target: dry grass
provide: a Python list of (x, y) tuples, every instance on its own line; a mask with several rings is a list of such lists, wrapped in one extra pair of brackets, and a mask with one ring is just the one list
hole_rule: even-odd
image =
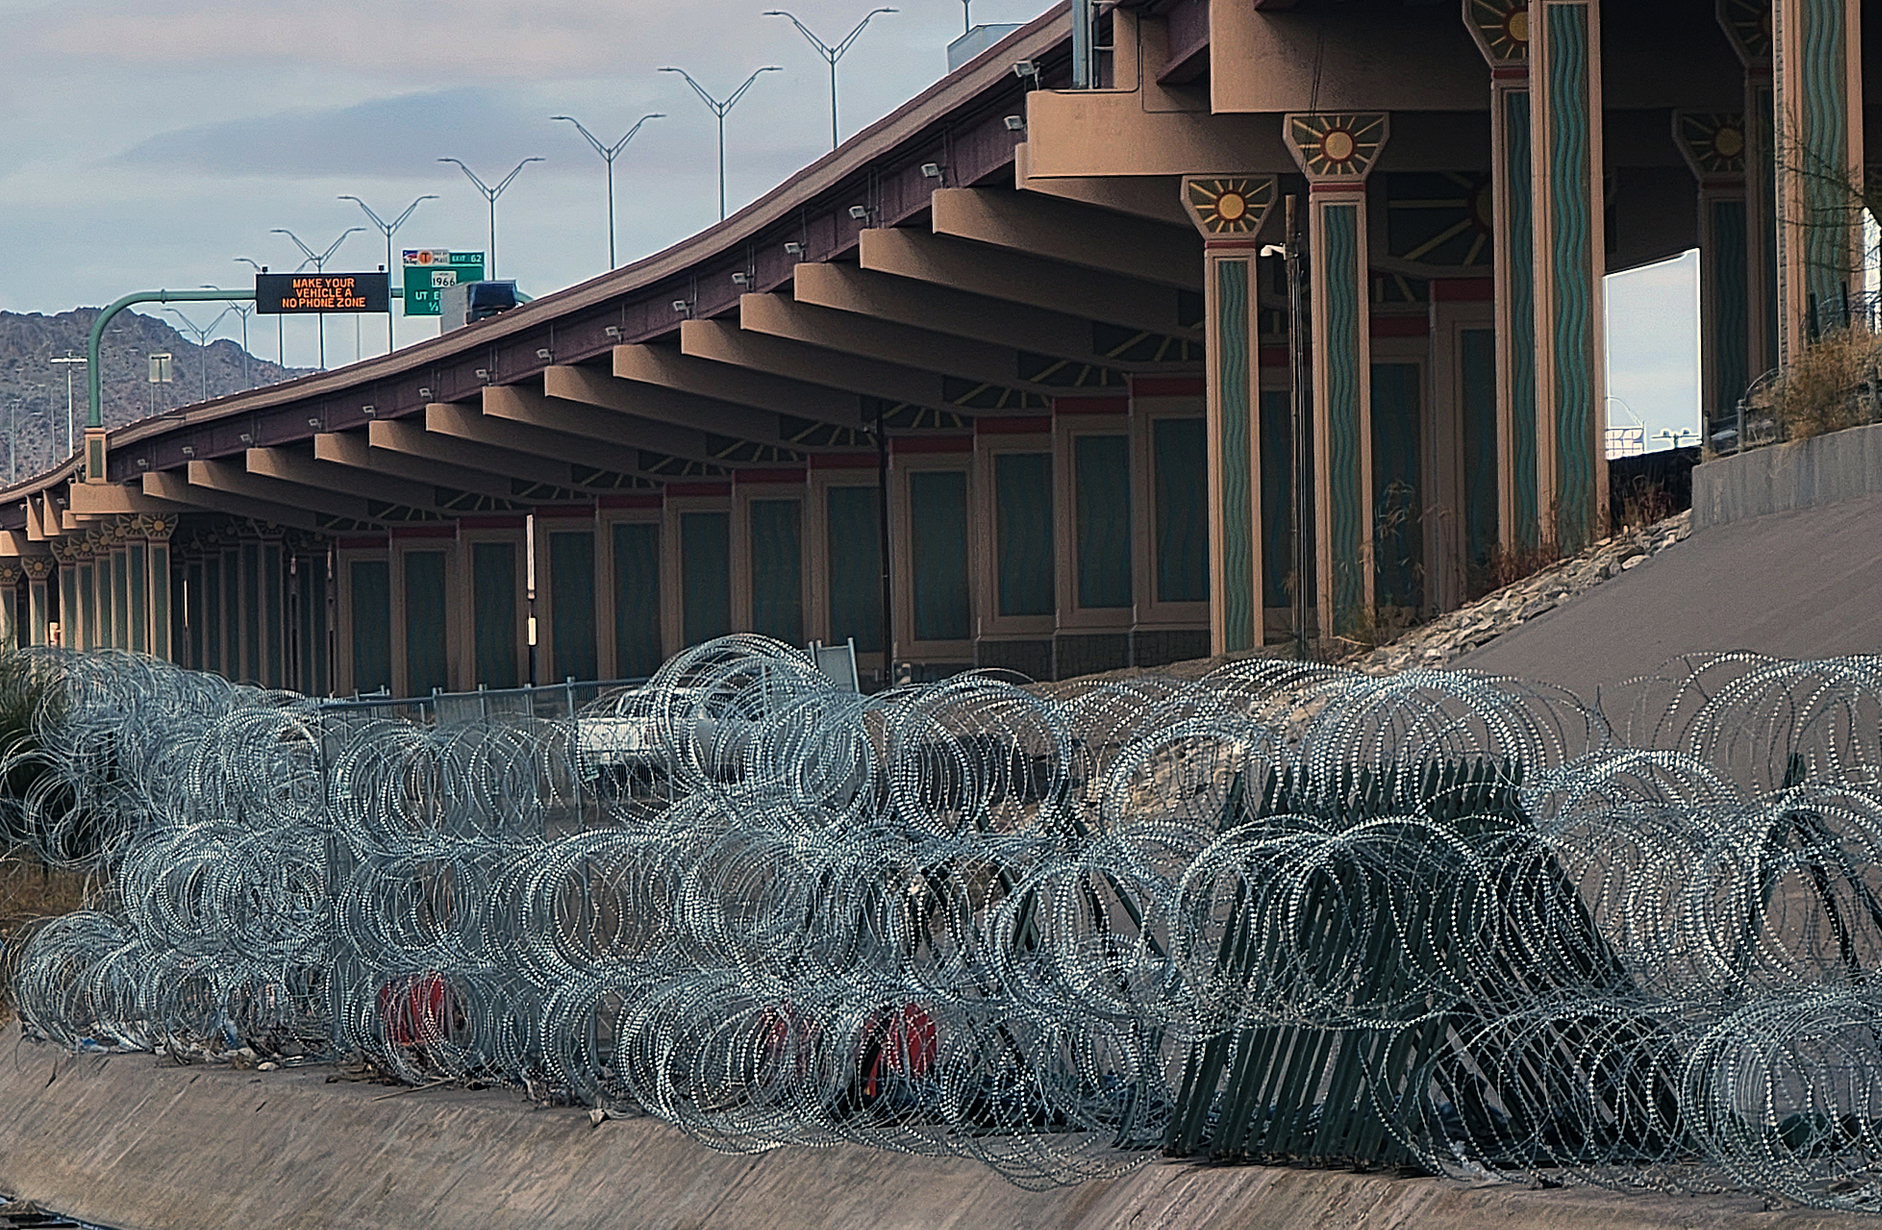
[[(85, 905), (87, 878), (79, 873), (48, 869), (29, 853), (11, 851), (0, 856), (0, 950), (9, 944), (22, 927), (38, 919), (66, 914)], [(9, 963), (0, 959), (0, 1024), (14, 1016), (10, 982), (5, 976)]]
[(1861, 325), (1831, 333), (1803, 351), (1779, 380), (1758, 396), (1751, 408), (1773, 413), (1786, 438), (1795, 441), (1873, 422), (1878, 402), (1878, 364), (1882, 362), (1882, 338)]

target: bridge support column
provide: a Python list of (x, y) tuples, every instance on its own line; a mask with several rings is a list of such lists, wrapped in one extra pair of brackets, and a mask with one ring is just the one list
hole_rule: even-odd
[(1675, 139), (1698, 181), (1698, 229), (1700, 256), (1702, 399), (1706, 439), (1735, 424), (1735, 405), (1753, 376), (1750, 367), (1751, 328), (1747, 307), (1751, 292), (1748, 264), (1748, 197), (1745, 176), (1745, 117), (1741, 114), (1676, 112), (1673, 119)]
[(1316, 528), (1318, 617), (1322, 638), (1364, 632), (1373, 619), (1375, 584), (1371, 418), (1370, 277), (1366, 182), (1389, 133), (1389, 117), (1381, 113), (1337, 114), (1288, 114), (1283, 122), (1290, 149), (1310, 183), (1309, 234), (1310, 249), (1314, 483)]
[(1745, 142), (1743, 161), (1746, 171), (1746, 249), (1745, 258), (1748, 379), (1754, 379), (1779, 362), (1776, 243), (1776, 133), (1775, 88), (1772, 63), (1774, 14), (1771, 0), (1717, 0), (1717, 17), (1745, 69), (1743, 131)]
[(11, 650), (19, 647), (17, 592), (22, 570), (17, 560), (0, 560), (0, 650)]
[(31, 556), (22, 558), (22, 566), (28, 579), (28, 624), (26, 632), (27, 643), (37, 646), (50, 644), (50, 605), (49, 580), (55, 568), (55, 560), (49, 555)]
[(1264, 642), (1264, 581), (1262, 569), (1264, 533), (1286, 533), (1286, 527), (1262, 525), (1257, 288), (1259, 235), (1277, 196), (1273, 177), (1189, 177), (1182, 184), (1183, 204), (1203, 236), (1205, 249), (1206, 407), (1211, 653), (1219, 655), (1257, 648)]
[(79, 644), (74, 616), (77, 604), (77, 560), (83, 549), (83, 543), (67, 535), (51, 543), (56, 566), (56, 583), (58, 590), (59, 642), (63, 647), (77, 648)]
[(123, 535), (124, 527), (121, 521), (114, 529), (114, 539), (110, 552), (110, 565), (109, 582), (111, 596), (112, 646), (121, 649), (132, 649), (130, 632), (131, 624), (130, 554)]
[(273, 528), (263, 531), (258, 552), (259, 577), (256, 598), (259, 608), (250, 626), (259, 628), (258, 656), (259, 678), (267, 688), (282, 688), (288, 686), (286, 667), (286, 571), (282, 532)]
[(1600, 0), (1537, 0), (1529, 9), (1535, 106), (1532, 110), (1536, 242), (1535, 263), (1538, 438), (1538, 502), (1548, 537), (1565, 553), (1576, 552), (1593, 540), (1603, 524), (1606, 503), (1604, 306), (1605, 242)]
[(1775, 0), (1776, 86), (1777, 270), (1780, 312), (1780, 360), (1788, 362), (1823, 329), (1846, 322), (1845, 302), (1862, 291), (1864, 249), (1862, 188), (1865, 177), (1862, 69), (1862, 5), (1842, 0)]
[(177, 660), (172, 635), (173, 626), (170, 541), (175, 528), (174, 519), (161, 516), (147, 516), (140, 519), (145, 548), (145, 623), (148, 652), (167, 661)]
[(1531, 21), (1528, 0), (1464, 0), (1464, 21), (1492, 68), (1491, 110), (1496, 420), (1499, 542), (1507, 549), (1536, 548), (1540, 537), (1536, 432), (1534, 171), (1532, 157), (1532, 101), (1529, 64)]

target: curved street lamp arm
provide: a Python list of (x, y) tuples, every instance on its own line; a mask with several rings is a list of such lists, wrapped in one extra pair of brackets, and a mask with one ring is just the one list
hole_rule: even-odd
[(774, 71), (782, 71), (780, 66), (766, 66), (755, 70), (739, 88), (730, 96), (724, 105), (725, 112), (729, 112), (753, 85), (761, 74)]
[(488, 186), (464, 163), (459, 159), (448, 157), (440, 157), (438, 161), (454, 164), (471, 180), (479, 190), (488, 196), (492, 193)]
[(825, 59), (833, 62), (840, 52), (826, 44), (792, 13), (782, 10), (767, 10), (762, 13), (763, 16), (780, 16), (786, 18)]
[(426, 200), (440, 199), (436, 194), (425, 194), (416, 199), (394, 220), (389, 229), (388, 238), (399, 229), (421, 203)]
[(358, 205), (378, 228), (383, 232), (387, 231), (389, 225), (375, 213), (367, 203), (357, 196), (346, 194), (340, 194), (337, 199), (352, 201)]
[(656, 71), (680, 74), (687, 83), (714, 113), (722, 117), (731, 104), (722, 104), (708, 92), (683, 68), (669, 67), (659, 67)]
[(873, 18), (878, 15), (889, 14), (899, 12), (895, 7), (879, 7), (866, 14), (852, 31), (835, 47), (832, 59), (840, 59)]
[(595, 151), (607, 158), (607, 147), (588, 130), (574, 117), (563, 115), (550, 116), (552, 121), (565, 121), (571, 123), (595, 150)]
[(498, 185), (492, 194), (493, 198), (500, 195), (519, 174), (523, 167), (531, 163), (545, 161), (544, 157), (532, 156), (521, 160), (516, 166)]
[(629, 143), (647, 121), (655, 119), (666, 118), (665, 113), (650, 113), (641, 117), (620, 140), (611, 149), (611, 155), (618, 155)]
[(302, 241), (291, 231), (285, 228), (271, 228), (271, 232), (286, 235), (304, 254), (309, 262), (318, 262), (321, 258), (317, 257), (313, 250)]

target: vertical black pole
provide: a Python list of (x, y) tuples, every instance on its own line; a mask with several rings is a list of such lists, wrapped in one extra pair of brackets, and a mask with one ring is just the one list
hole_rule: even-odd
[(875, 430), (878, 453), (878, 483), (879, 545), (881, 568), (882, 639), (884, 658), (885, 685), (892, 686), (895, 681), (895, 651), (892, 599), (892, 577), (890, 547), (890, 455), (885, 423), (885, 403), (878, 403)]
[(1293, 597), (1293, 618), (1296, 659), (1304, 660), (1309, 656), (1307, 631), (1309, 583), (1314, 564), (1308, 534), (1311, 512), (1307, 482), (1308, 469), (1309, 409), (1306, 399), (1307, 383), (1306, 337), (1302, 319), (1304, 307), (1301, 280), (1301, 246), (1297, 211), (1298, 197), (1290, 194), (1285, 201), (1285, 256), (1289, 311), (1290, 395), (1293, 436), (1293, 523), (1295, 578)]

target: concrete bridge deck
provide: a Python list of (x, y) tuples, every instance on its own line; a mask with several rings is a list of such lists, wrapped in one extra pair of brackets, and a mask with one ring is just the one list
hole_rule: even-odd
[(1155, 1161), (1120, 1178), (1042, 1192), (1024, 1191), (973, 1161), (904, 1157), (859, 1147), (784, 1149), (753, 1157), (714, 1153), (657, 1120), (609, 1121), (595, 1128), (581, 1109), (536, 1109), (508, 1091), (417, 1090), (390, 1097), (381, 1085), (326, 1083), (330, 1068), (312, 1067), (264, 1073), (221, 1067), (161, 1067), (147, 1055), (77, 1057), (23, 1041), (17, 1023), (0, 1032), (0, 1187), (75, 1216), (131, 1230), (242, 1227), (481, 1230), (607, 1227), (862, 1230), (1025, 1227), (1029, 1230), (1202, 1230), (1229, 1227), (1269, 1230), (1503, 1227), (1620, 1230), (1848, 1226), (1849, 1216), (1766, 1208), (1756, 1197), (1677, 1198), (1570, 1189), (1534, 1191), (1508, 1185), (1470, 1187), (1443, 1180), (1255, 1167), (1211, 1167)]

